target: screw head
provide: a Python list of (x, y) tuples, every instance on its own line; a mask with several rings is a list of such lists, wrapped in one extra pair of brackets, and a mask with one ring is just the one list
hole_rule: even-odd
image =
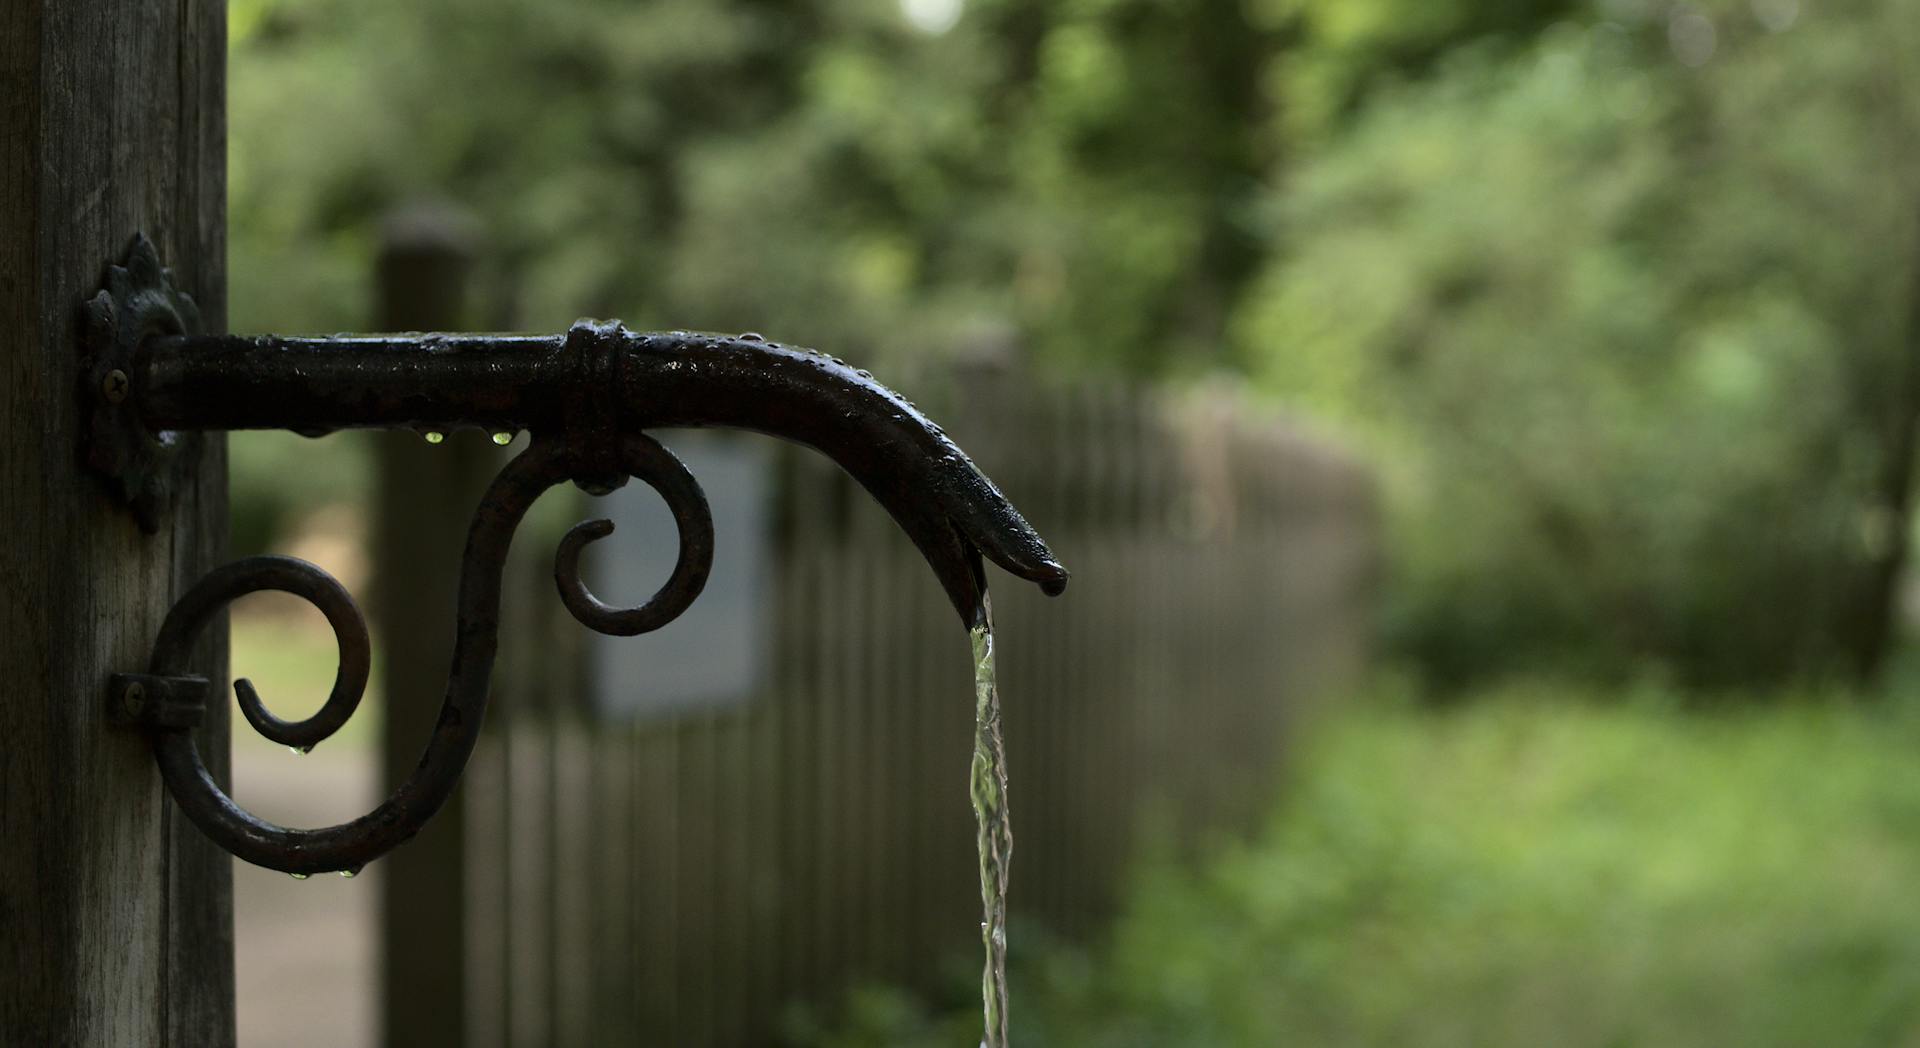
[(125, 371), (117, 368), (109, 371), (105, 376), (102, 383), (102, 392), (105, 398), (109, 403), (116, 404), (122, 403), (127, 397), (130, 387), (130, 381)]
[(122, 694), (121, 699), (122, 708), (128, 715), (139, 716), (144, 709), (146, 698), (144, 686), (138, 682), (132, 682), (127, 685)]

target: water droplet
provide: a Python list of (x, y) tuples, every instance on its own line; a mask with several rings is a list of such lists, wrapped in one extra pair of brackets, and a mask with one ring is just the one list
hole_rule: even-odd
[(493, 433), (491, 437), (493, 443), (501, 446), (505, 446), (511, 443), (514, 438), (514, 433), (510, 431), (499, 431)]
[(361, 867), (351, 867), (337, 871), (338, 876), (349, 879), (355, 877), (360, 871)]
[(310, 875), (305, 873), (291, 873), (290, 878), (297, 880), (304, 880), (308, 879)]
[(311, 752), (313, 746), (287, 746), (289, 752), (297, 756), (302, 756)]
[(437, 430), (428, 430), (423, 435), (427, 443), (435, 445), (442, 443), (445, 439), (445, 434)]
[(740, 340), (747, 341), (764, 341), (764, 336), (756, 332), (746, 332), (738, 336)]
[(863, 379), (872, 379), (873, 377), (870, 371), (864, 369), (860, 369), (856, 371), (857, 376)]

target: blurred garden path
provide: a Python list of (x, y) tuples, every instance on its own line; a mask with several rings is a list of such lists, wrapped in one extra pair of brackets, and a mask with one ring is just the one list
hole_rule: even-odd
[[(279, 1048), (356, 1048), (373, 1045), (376, 1035), (376, 933), (379, 863), (352, 879), (320, 875), (304, 881), (234, 861), (238, 1044), (246, 1046), (270, 1045)], [(323, 825), (370, 810), (376, 802), (377, 753), (357, 739), (298, 758), (244, 730), (235, 733), (234, 762), (237, 798), (267, 819), (295, 826)]]

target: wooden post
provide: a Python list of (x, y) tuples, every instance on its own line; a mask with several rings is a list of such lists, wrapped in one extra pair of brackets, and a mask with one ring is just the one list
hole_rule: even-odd
[[(225, 5), (219, 0), (13, 0), (0, 6), (0, 522), (0, 747), (0, 1043), (11, 1045), (232, 1045), (235, 1039), (230, 861), (192, 828), (164, 794), (149, 747), (139, 735), (108, 728), (102, 713), (108, 673), (142, 668), (169, 602), (223, 555), (227, 512), (224, 438), (208, 439), (179, 484), (157, 535), (148, 535), (83, 465), (78, 311), (138, 230), (152, 237), (177, 286), (197, 298), (205, 330), (224, 331)], [(227, 702), (213, 704), (200, 746), (217, 779), (227, 781)], [(212, 629), (195, 667), (224, 682), (225, 629)]]
[[(414, 433), (383, 433), (375, 435), (378, 484), (373, 558), (377, 590), (375, 641), (386, 720), (382, 746), (385, 790), (392, 791), (412, 773), (441, 707), (451, 655), (460, 554), (474, 505), (498, 464), (498, 452), (483, 434), (460, 431), (435, 444)], [(414, 840), (382, 861), (382, 1031), (387, 1046), (465, 1043), (464, 968), (466, 952), (465, 804), (460, 790)], [(418, 204), (392, 216), (383, 233), (376, 292), (379, 330), (460, 330), (471, 319), (466, 292), (474, 251), (470, 220), (449, 208)]]

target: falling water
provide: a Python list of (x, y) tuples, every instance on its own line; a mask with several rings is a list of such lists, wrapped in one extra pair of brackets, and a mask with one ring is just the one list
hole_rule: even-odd
[(982, 987), (985, 1016), (984, 1048), (1003, 1048), (1007, 1045), (1006, 896), (1012, 838), (1007, 809), (1007, 782), (995, 670), (990, 606), (983, 606), (982, 622), (970, 631), (975, 674), (976, 728), (971, 767), (970, 794), (976, 817), (983, 918), (981, 927), (986, 956)]

